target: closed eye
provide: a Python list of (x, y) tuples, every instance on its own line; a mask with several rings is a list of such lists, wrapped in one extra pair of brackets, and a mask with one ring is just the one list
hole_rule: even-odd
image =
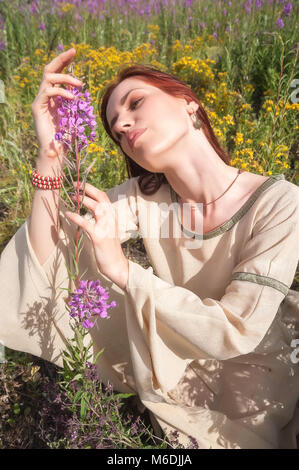
[[(144, 98), (140, 98), (140, 99), (133, 101), (130, 106), (130, 109), (135, 109), (135, 106), (138, 102), (142, 100)], [(118, 140), (117, 139), (117, 143), (120, 143), (120, 139), (122, 138), (122, 135), (118, 133), (115, 133), (116, 136)]]

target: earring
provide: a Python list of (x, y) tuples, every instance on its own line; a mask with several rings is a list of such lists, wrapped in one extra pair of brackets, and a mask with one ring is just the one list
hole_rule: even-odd
[(198, 118), (196, 114), (197, 113), (193, 113), (193, 115), (195, 118), (195, 122), (193, 124), (196, 129), (201, 129), (202, 125), (202, 123)]

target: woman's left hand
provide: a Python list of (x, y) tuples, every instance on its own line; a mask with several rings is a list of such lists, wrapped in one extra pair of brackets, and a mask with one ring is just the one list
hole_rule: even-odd
[[(128, 282), (129, 267), (129, 263), (123, 252), (118, 235), (118, 219), (116, 211), (106, 193), (96, 188), (87, 182), (85, 185), (85, 194), (83, 199), (83, 203), (93, 214), (94, 220), (88, 220), (76, 213), (67, 211), (66, 215), (69, 219), (87, 232), (91, 238), (94, 248), (96, 259), (99, 271), (124, 290)], [(79, 194), (79, 202), (81, 202), (83, 196)], [(84, 189), (81, 182), (78, 189)], [(72, 200), (77, 201), (77, 193)], [(77, 188), (77, 182), (73, 183)]]

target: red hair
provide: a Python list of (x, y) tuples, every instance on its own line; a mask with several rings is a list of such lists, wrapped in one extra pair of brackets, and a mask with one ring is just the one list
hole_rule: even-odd
[(220, 158), (228, 165), (231, 158), (231, 154), (224, 151), (221, 147), (214, 133), (209, 121), (208, 117), (199, 100), (190, 87), (184, 82), (172, 75), (149, 66), (140, 64), (125, 67), (120, 69), (116, 79), (105, 88), (101, 99), (99, 103), (99, 111), (104, 128), (108, 134), (124, 154), (128, 176), (129, 178), (139, 176), (138, 183), (141, 190), (144, 194), (150, 195), (155, 193), (163, 183), (168, 183), (164, 173), (153, 173), (143, 168), (135, 162), (122, 150), (121, 145), (113, 138), (106, 115), (108, 101), (112, 93), (119, 83), (128, 78), (134, 76), (172, 96), (179, 98), (185, 98), (188, 103), (192, 101), (196, 102), (199, 106), (196, 114), (202, 124), (202, 129), (207, 139)]

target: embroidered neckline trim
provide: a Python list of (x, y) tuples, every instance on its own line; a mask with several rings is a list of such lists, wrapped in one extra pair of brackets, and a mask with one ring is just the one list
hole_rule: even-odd
[[(221, 234), (227, 231), (231, 228), (241, 219), (254, 203), (257, 199), (261, 193), (277, 181), (281, 180), (285, 180), (284, 174), (271, 175), (264, 183), (263, 182), (249, 198), (239, 210), (228, 220), (222, 224), (218, 227), (206, 233), (201, 235), (191, 231), (187, 229), (182, 225), (177, 204), (175, 208), (176, 215), (182, 231), (191, 238), (201, 239), (203, 240), (212, 238)], [(173, 188), (169, 185), (171, 197), (172, 202), (178, 203), (177, 195)]]

